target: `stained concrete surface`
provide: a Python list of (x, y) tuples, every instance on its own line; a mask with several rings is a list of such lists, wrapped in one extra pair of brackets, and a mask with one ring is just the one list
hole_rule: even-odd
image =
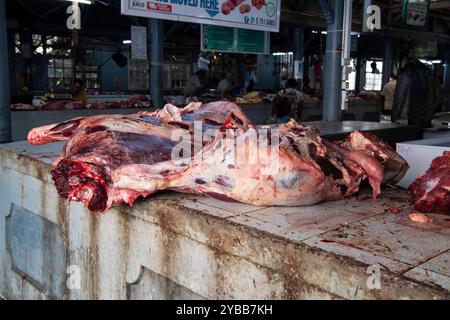
[[(134, 207), (119, 206), (105, 215), (95, 215), (78, 203), (70, 203), (58, 197), (50, 177), (51, 162), (60, 152), (62, 145), (58, 144), (35, 148), (22, 142), (2, 146), (0, 150), (0, 167), (2, 198), (0, 209), (1, 217), (8, 213), (13, 203), (59, 226), (68, 255), (67, 264), (79, 268), (81, 277), (80, 288), (68, 290), (63, 298), (68, 299), (186, 298), (231, 299), (450, 299), (450, 222), (447, 215), (429, 214), (435, 222), (428, 224), (418, 224), (410, 221), (407, 215), (413, 211), (406, 191), (396, 188), (386, 188), (378, 200), (369, 199), (368, 193), (354, 198), (307, 207), (291, 208), (263, 208), (246, 205), (231, 204), (208, 198), (172, 193), (163, 193), (137, 203)], [(52, 298), (31, 285), (13, 269), (8, 253), (2, 260), (4, 277), (0, 293), (6, 297), (36, 298)], [(4, 221), (0, 226), (0, 238), (4, 238)], [(389, 213), (390, 208), (400, 209), (398, 214)]]

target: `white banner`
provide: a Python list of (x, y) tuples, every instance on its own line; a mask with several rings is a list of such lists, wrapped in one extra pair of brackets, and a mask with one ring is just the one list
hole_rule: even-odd
[(145, 27), (131, 26), (131, 39), (132, 43), (131, 48), (131, 58), (134, 59), (140, 59), (144, 60), (147, 59), (147, 28)]
[(195, 23), (233, 27), (245, 29), (279, 32), (281, 0), (121, 0), (121, 12), (125, 15), (137, 16)]

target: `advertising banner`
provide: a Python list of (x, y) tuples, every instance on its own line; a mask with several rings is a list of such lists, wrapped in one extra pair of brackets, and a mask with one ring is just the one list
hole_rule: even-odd
[(170, 20), (237, 28), (275, 32), (279, 32), (281, 0), (121, 0), (121, 10), (122, 14), (127, 15)]

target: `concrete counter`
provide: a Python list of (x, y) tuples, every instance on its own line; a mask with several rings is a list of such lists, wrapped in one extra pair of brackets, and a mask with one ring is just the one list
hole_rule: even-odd
[[(1, 179), (0, 228), (1, 294), (10, 299), (43, 299), (54, 298), (77, 299), (97, 298), (104, 299), (314, 299), (450, 299), (450, 222), (448, 216), (429, 214), (435, 221), (429, 224), (417, 224), (409, 221), (408, 215), (412, 210), (405, 191), (398, 189), (384, 190), (381, 199), (371, 200), (364, 194), (357, 198), (300, 208), (261, 208), (247, 205), (226, 203), (208, 198), (172, 193), (164, 193), (139, 202), (134, 207), (120, 206), (103, 215), (92, 214), (80, 203), (70, 203), (58, 197), (50, 176), (51, 162), (60, 152), (62, 143), (33, 147), (23, 141), (0, 146), (0, 175)], [(399, 208), (399, 214), (388, 213), (389, 208)]]
[[(381, 107), (380, 106), (380, 102), (371, 100), (366, 101), (362, 100), (363, 101), (352, 101), (348, 103), (348, 109), (343, 112), (354, 114), (356, 121), (363, 121), (365, 113), (376, 113), (380, 114)], [(254, 123), (259, 125), (264, 123), (271, 115), (273, 104), (271, 103), (262, 103), (260, 104), (244, 104), (240, 105), (243, 110), (252, 121)], [(310, 121), (307, 119), (316, 119), (322, 117), (322, 107), (323, 102), (320, 100), (306, 100), (304, 103), (304, 107), (302, 115), (302, 119), (305, 121)]]
[(154, 110), (154, 108), (147, 109), (139, 108), (126, 108), (122, 109), (91, 109), (69, 110), (28, 110), (12, 111), (11, 114), (12, 136), (12, 141), (17, 141), (26, 139), (29, 131), (34, 128), (37, 127), (50, 124), (63, 122), (78, 117), (86, 117), (105, 114), (133, 114), (145, 110)]

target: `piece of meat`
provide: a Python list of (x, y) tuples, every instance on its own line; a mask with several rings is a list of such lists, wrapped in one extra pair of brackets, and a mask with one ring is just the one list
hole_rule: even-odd
[(368, 132), (355, 131), (340, 145), (350, 150), (359, 151), (369, 155), (380, 161), (384, 169), (384, 183), (390, 183), (395, 184), (401, 180), (409, 169), (409, 166), (404, 158), (391, 148), (389, 144), (373, 134)]
[(107, 105), (103, 102), (98, 101), (87, 105), (86, 108), (89, 109), (107, 109)]
[(80, 102), (67, 102), (69, 103), (65, 103), (63, 109), (68, 110), (74, 110), (85, 109), (85, 106)]
[(139, 114), (145, 114), (162, 120), (166, 122), (183, 122), (191, 125), (196, 121), (204, 121), (207, 125), (220, 127), (230, 118), (232, 118), (244, 128), (246, 129), (252, 126), (251, 122), (239, 106), (231, 102), (225, 101), (218, 101), (220, 102), (215, 102), (204, 105), (200, 102), (194, 102), (189, 104), (184, 108), (179, 108), (173, 105), (169, 104), (154, 112), (142, 112)]
[(384, 179), (384, 170), (381, 164), (378, 160), (371, 156), (361, 151), (349, 150), (342, 146), (324, 140), (325, 145), (330, 149), (336, 152), (338, 157), (343, 161), (347, 160), (358, 165), (354, 168), (361, 168), (365, 173), (373, 190), (373, 197), (376, 198), (381, 194), (381, 184)]
[(60, 102), (49, 102), (43, 105), (42, 105), (41, 109), (44, 110), (63, 110), (64, 108), (64, 103)]
[(421, 213), (412, 213), (410, 214), (409, 215), (409, 219), (414, 222), (419, 223), (425, 224), (426, 223), (431, 223), (435, 221), (426, 215)]
[(15, 104), (11, 105), (11, 109), (14, 110), (36, 110), (39, 108), (35, 106), (30, 104), (16, 103), (18, 104)]
[(338, 144), (321, 139), (318, 129), (303, 126), (293, 121), (283, 125), (268, 127), (254, 127), (237, 105), (227, 102), (219, 102), (206, 105), (192, 104), (182, 109), (169, 105), (154, 113), (144, 112), (132, 115), (109, 115), (80, 118), (31, 130), (28, 137), (29, 143), (40, 144), (56, 141), (68, 140), (60, 156), (54, 163), (52, 173), (59, 195), (72, 201), (83, 201), (91, 211), (104, 212), (116, 204), (127, 203), (131, 205), (139, 197), (146, 197), (161, 190), (171, 190), (205, 195), (228, 201), (235, 201), (262, 206), (289, 206), (312, 205), (322, 201), (342, 199), (359, 191), (361, 181), (368, 178), (374, 189), (374, 196), (378, 196), (379, 186), (383, 180), (383, 171), (379, 161), (364, 152), (349, 150)]
[(415, 202), (415, 209), (422, 212), (430, 212), (450, 214), (450, 152), (446, 151), (441, 157), (434, 159), (428, 171), (416, 179), (409, 188), (409, 192)]
[[(128, 189), (151, 193), (162, 188), (191, 193), (205, 195), (227, 201), (236, 201), (261, 206), (292, 206), (313, 205), (325, 200), (334, 200), (341, 199), (343, 195), (331, 176), (326, 176), (319, 165), (317, 165), (308, 152), (309, 138), (304, 135), (302, 130), (285, 134), (280, 130), (281, 136), (275, 136), (273, 131), (269, 131), (263, 127), (256, 130), (250, 130), (231, 139), (225, 135), (219, 134), (192, 159), (180, 162), (179, 170), (172, 170), (173, 174), (164, 177), (151, 165), (134, 165), (122, 167), (116, 174), (117, 188), (122, 189)], [(262, 137), (267, 137), (268, 148), (261, 148)], [(299, 129), (304, 129), (299, 125)]]
[(128, 99), (127, 103), (129, 108), (139, 108), (150, 107), (150, 101), (147, 96), (143, 95), (135, 95), (137, 96), (132, 96)]

